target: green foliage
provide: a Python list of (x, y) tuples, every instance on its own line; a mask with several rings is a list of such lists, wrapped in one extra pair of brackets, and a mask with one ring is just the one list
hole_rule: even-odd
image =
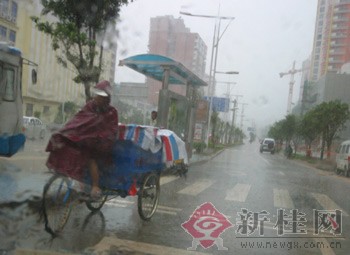
[(197, 153), (202, 153), (206, 147), (206, 146), (205, 142), (194, 142), (193, 144), (193, 148), (195, 149)]
[(34, 117), (39, 118), (41, 117), (41, 112), (37, 111), (34, 112)]
[(320, 129), (318, 124), (318, 120), (316, 116), (314, 115), (312, 111), (308, 111), (303, 117), (300, 124), (300, 132), (301, 136), (305, 139), (306, 142), (309, 146), (310, 147), (312, 142), (317, 138), (320, 132)]
[(119, 115), (119, 122), (128, 124), (129, 123), (138, 124), (140, 125), (147, 124), (149, 123), (144, 123), (144, 116), (142, 111), (136, 107), (133, 106), (123, 102), (124, 101), (117, 100), (117, 101), (115, 105), (118, 111)]
[(171, 100), (169, 111), (168, 122), (168, 128), (173, 131), (179, 136), (181, 137), (181, 134), (185, 132), (186, 120), (187, 118), (186, 105), (181, 102), (182, 101), (176, 100)]
[[(65, 122), (75, 115), (75, 113), (77, 113), (79, 107), (74, 102), (68, 101), (63, 104), (60, 104), (57, 109), (58, 110), (54, 121), (55, 123), (60, 124)], [(63, 107), (63, 111), (62, 113), (62, 109)], [(64, 116), (63, 114), (64, 111)]]
[(318, 128), (317, 130), (322, 137), (321, 159), (323, 158), (323, 154), (325, 145), (327, 145), (328, 152), (330, 150), (335, 134), (344, 127), (347, 120), (349, 120), (350, 114), (349, 109), (349, 105), (346, 103), (342, 103), (338, 100), (334, 101), (324, 102), (314, 108), (310, 111), (311, 113), (317, 121)]
[[(113, 25), (118, 17), (121, 6), (127, 4), (129, 0), (78, 0), (40, 0), (43, 7), (42, 16), (38, 17), (31, 17), (38, 30), (50, 36), (52, 40), (52, 47), (58, 55), (57, 60), (62, 66), (67, 67), (69, 63), (73, 65), (77, 72), (77, 76), (73, 80), (78, 83), (83, 83), (85, 87), (85, 93), (86, 99), (90, 99), (90, 84), (98, 82), (102, 69), (103, 46), (101, 44), (97, 50), (97, 41), (105, 32), (109, 24)], [(49, 15), (55, 16), (56, 20), (51, 21), (43, 20)]]
[(274, 125), (269, 129), (268, 136), (280, 141), (286, 140), (288, 143), (292, 138), (295, 144), (298, 139), (295, 138), (299, 136), (304, 138), (306, 143), (310, 147), (312, 142), (318, 137), (322, 137), (321, 160), (323, 157), (323, 152), (326, 145), (329, 151), (330, 149), (334, 138), (337, 132), (343, 128), (346, 122), (350, 118), (349, 105), (336, 100), (337, 101), (324, 102), (316, 106), (310, 110), (300, 119), (293, 115), (289, 115), (284, 119), (274, 123)]

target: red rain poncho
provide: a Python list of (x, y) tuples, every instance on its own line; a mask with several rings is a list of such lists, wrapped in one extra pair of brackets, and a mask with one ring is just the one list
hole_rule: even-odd
[(83, 177), (84, 169), (87, 169), (87, 163), (90, 158), (112, 162), (111, 159), (113, 146), (117, 138), (118, 128), (118, 112), (114, 107), (108, 106), (103, 112), (99, 109), (93, 100), (85, 105), (64, 127), (52, 136), (47, 146), (46, 151), (50, 152), (46, 165), (50, 169), (52, 169), (58, 172), (79, 180)]

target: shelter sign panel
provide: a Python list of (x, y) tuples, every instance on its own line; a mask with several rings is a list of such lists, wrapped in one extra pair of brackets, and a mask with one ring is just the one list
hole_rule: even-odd
[[(213, 97), (212, 102), (213, 103), (212, 107), (213, 111), (218, 112), (228, 112), (229, 110), (229, 104), (230, 100), (229, 98), (219, 97)], [(209, 103), (210, 105), (210, 98), (212, 97), (204, 97)]]

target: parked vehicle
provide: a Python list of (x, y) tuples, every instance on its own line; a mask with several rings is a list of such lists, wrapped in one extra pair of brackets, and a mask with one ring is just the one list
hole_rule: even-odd
[(350, 162), (350, 140), (345, 140), (347, 141), (342, 142), (340, 146), (337, 148), (336, 155), (336, 169), (337, 174), (341, 174), (342, 173), (346, 176), (350, 177), (349, 160)]
[(264, 152), (266, 151), (271, 153), (272, 154), (276, 153), (275, 152), (275, 140), (272, 138), (266, 138), (261, 142), (260, 149), (260, 153)]
[(46, 134), (46, 125), (39, 119), (34, 117), (30, 117), (24, 116), (23, 119), (23, 125), (25, 130), (25, 134), (27, 139), (34, 139), (32, 140), (40, 139), (44, 139)]
[(0, 41), (0, 156), (10, 157), (22, 148), (25, 143), (25, 137), (22, 128), (23, 127), (22, 120), (23, 113), (22, 111), (23, 105), (21, 80), (22, 68), (22, 54), (20, 50)]

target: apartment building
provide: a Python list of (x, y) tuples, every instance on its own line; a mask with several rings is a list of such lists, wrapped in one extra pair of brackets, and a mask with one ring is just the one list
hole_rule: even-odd
[(319, 0), (318, 2), (316, 22), (315, 28), (314, 41), (311, 64), (310, 79), (312, 81), (316, 81), (323, 75), (329, 72), (335, 73), (340, 71), (342, 65), (345, 63), (350, 61), (350, 0)]
[[(8, 42), (21, 50), (23, 57), (36, 64), (23, 66), (22, 82), (24, 107), (23, 111), (26, 116), (39, 116), (45, 123), (52, 123), (60, 109), (61, 104), (70, 100), (80, 106), (85, 105), (85, 96), (83, 84), (76, 84), (72, 79), (77, 75), (72, 66), (64, 67), (57, 63), (56, 52), (52, 49), (50, 37), (39, 31), (31, 20), (31, 16), (40, 16), (42, 8), (40, 0), (0, 0), (0, 40)], [(108, 40), (108, 49), (104, 49), (103, 62), (104, 71), (101, 75), (101, 79), (108, 79), (113, 85), (116, 60), (116, 45), (112, 40)], [(37, 83), (32, 82), (32, 72), (37, 72)], [(108, 34), (114, 34), (114, 26), (108, 29)], [(44, 19), (51, 20), (54, 18), (47, 15)], [(101, 43), (105, 43), (101, 38)]]
[[(167, 16), (161, 16), (155, 17), (150, 19), (149, 50), (148, 54), (159, 54), (170, 58), (181, 63), (199, 77), (203, 79), (205, 75), (207, 49), (206, 45), (198, 33), (191, 33), (190, 29), (185, 26), (183, 19), (179, 18), (177, 19), (169, 15)], [(146, 83), (149, 89), (148, 93), (149, 102), (154, 105), (158, 105), (158, 92), (161, 88), (161, 83), (150, 78), (147, 78)], [(187, 89), (182, 85), (170, 85), (169, 89), (184, 96)]]

